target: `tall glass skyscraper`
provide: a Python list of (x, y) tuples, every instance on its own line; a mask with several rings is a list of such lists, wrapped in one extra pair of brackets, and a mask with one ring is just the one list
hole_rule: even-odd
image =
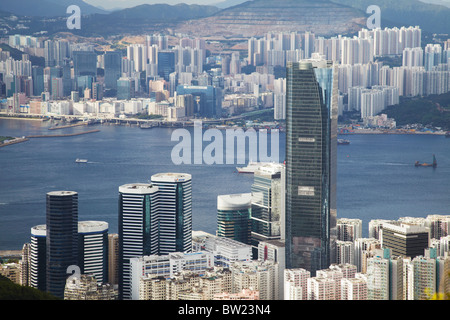
[(158, 223), (157, 216), (158, 194), (158, 188), (151, 184), (141, 184), (140, 183), (123, 185), (119, 187), (119, 219), (118, 224), (119, 232), (119, 294), (121, 299), (129, 299), (130, 295), (130, 264), (129, 259), (135, 257), (146, 255), (158, 254)]
[(47, 230), (46, 245), (46, 290), (57, 297), (63, 298), (66, 281), (68, 276), (67, 272), (68, 266), (78, 266), (78, 193), (73, 191), (54, 191), (47, 193), (46, 216), (46, 226)]
[(303, 268), (309, 271), (314, 276), (316, 271), (328, 267), (334, 254), (333, 249), (335, 244), (336, 220), (336, 185), (337, 117), (338, 113), (337, 92), (337, 68), (331, 61), (321, 60), (304, 60), (299, 62), (291, 62), (287, 64), (286, 113), (286, 269)]
[(159, 242), (159, 250), (158, 254), (162, 255), (174, 252), (192, 252), (192, 198), (191, 175), (182, 173), (160, 173), (151, 176), (151, 183), (158, 187), (158, 195), (159, 199), (158, 214)]
[(106, 88), (111, 89), (117, 89), (117, 81), (121, 76), (122, 56), (119, 51), (109, 51), (104, 53), (104, 83)]
[(284, 175), (284, 165), (277, 163), (268, 163), (259, 167), (254, 174), (254, 182), (251, 189), (252, 193), (252, 212), (251, 216), (252, 226), (252, 244), (254, 252), (254, 257), (257, 252), (258, 244), (263, 241), (278, 240), (282, 239), (281, 235), (282, 229), (282, 223), (285, 218), (283, 209), (285, 200), (284, 196), (285, 192), (284, 184), (282, 184), (282, 175)]

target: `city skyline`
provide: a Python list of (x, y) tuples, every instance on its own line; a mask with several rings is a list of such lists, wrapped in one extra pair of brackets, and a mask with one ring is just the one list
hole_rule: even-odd
[[(450, 33), (431, 36), (419, 24), (371, 28), (356, 10), (334, 3), (338, 17), (335, 30), (329, 30), (325, 14), (315, 18), (312, 28), (292, 30), (256, 28), (249, 33), (206, 36), (199, 30), (212, 21), (210, 15), (196, 25), (186, 21), (186, 34), (169, 27), (116, 38), (53, 36), (12, 32), (1, 37), (0, 62), (0, 151), (6, 155), (0, 162), (17, 169), (2, 172), (7, 177), (0, 193), (0, 209), (7, 213), (4, 226), (18, 226), (17, 215), (45, 201), (45, 224), (32, 224), (39, 212), (21, 222), (29, 232), (16, 263), (2, 263), (0, 272), (16, 282), (67, 300), (430, 300), (450, 292), (450, 214), (445, 211), (447, 201), (448, 149), (444, 143), (450, 135), (450, 120), (446, 122), (450, 89)], [(422, 116), (428, 123), (413, 121), (409, 112), (391, 113), (410, 103), (427, 100), (434, 110)], [(351, 184), (345, 186), (347, 211), (338, 212), (338, 160)], [(243, 5), (243, 12), (264, 6), (271, 3), (257, 0)], [(424, 186), (429, 197), (413, 215), (408, 211), (423, 198)], [(285, 0), (293, 15), (299, 9), (297, 2)], [(432, 165), (417, 158), (425, 153), (436, 162)], [(244, 29), (251, 19), (232, 27), (237, 32)], [(28, 169), (30, 182), (16, 181)], [(38, 201), (25, 200), (37, 192), (43, 192)], [(194, 227), (194, 218), (200, 226), (208, 225), (212, 232)], [(409, 193), (410, 203), (402, 203), (401, 193)], [(33, 163), (35, 169), (16, 166)], [(35, 152), (25, 157), (27, 147)], [(214, 1), (219, 5), (238, 3)], [(177, 136), (185, 139), (175, 146)], [(379, 149), (384, 157), (374, 157)], [(342, 28), (348, 18), (346, 33)], [(364, 223), (368, 233), (363, 236)]]

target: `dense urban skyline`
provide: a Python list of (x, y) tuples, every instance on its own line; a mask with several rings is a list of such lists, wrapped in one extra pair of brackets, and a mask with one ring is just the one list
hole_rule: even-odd
[[(421, 98), (447, 97), (450, 92), (450, 34), (427, 37), (420, 24), (387, 27), (364, 25), (351, 24), (346, 34), (333, 35), (323, 30), (262, 30), (259, 34), (226, 39), (175, 32), (169, 29), (107, 40), (98, 38), (48, 37), (44, 34), (4, 33), (0, 53), (0, 121), (29, 118), (62, 134), (1, 136), (0, 147), (5, 153), (17, 143), (33, 143), (33, 139), (81, 136), (87, 139), (104, 125), (135, 125), (143, 129), (160, 130), (171, 127), (171, 132), (162, 143), (168, 145), (179, 137), (190, 143), (178, 154), (184, 163), (196, 165), (221, 164), (218, 154), (226, 153), (227, 164), (236, 164), (236, 172), (250, 174), (252, 185), (248, 192), (217, 195), (217, 210), (210, 215), (217, 223), (216, 234), (193, 229), (194, 205), (197, 193), (193, 181), (223, 183), (212, 176), (193, 175), (189, 170), (179, 171), (173, 157), (166, 170), (117, 186), (117, 211), (112, 214), (118, 226), (117, 234), (110, 232), (107, 220), (79, 220), (77, 190), (56, 189), (43, 195), (46, 199), (45, 225), (30, 225), (30, 241), (21, 249), (20, 262), (2, 264), (2, 273), (16, 282), (69, 300), (426, 300), (450, 292), (450, 213), (423, 214), (422, 219), (405, 216), (397, 220), (373, 217), (368, 225), (369, 237), (362, 238), (362, 220), (340, 217), (337, 207), (337, 147), (352, 142), (338, 138), (338, 134), (426, 134), (441, 138), (450, 137), (450, 125), (408, 123), (397, 127), (397, 119), (386, 116), (390, 108)], [(269, 145), (259, 138), (268, 132), (277, 138), (279, 130), (286, 134), (284, 161), (267, 162), (260, 160)], [(435, 104), (441, 114), (448, 112), (448, 99)], [(235, 4), (231, 1), (191, 1), (200, 4)], [(76, 15), (67, 19), (67, 29), (77, 28)], [(244, 166), (237, 161), (239, 152), (247, 156)], [(224, 139), (222, 133), (236, 135), (238, 141)], [(256, 146), (259, 152), (256, 160), (248, 158)], [(117, 7), (121, 1), (109, 1), (108, 8)], [(279, 144), (271, 139), (272, 156)], [(77, 158), (76, 164), (87, 165), (89, 160)], [(418, 161), (415, 167), (432, 167)], [(356, 13), (347, 11), (348, 17), (356, 18)], [(203, 151), (204, 141), (212, 141)]]

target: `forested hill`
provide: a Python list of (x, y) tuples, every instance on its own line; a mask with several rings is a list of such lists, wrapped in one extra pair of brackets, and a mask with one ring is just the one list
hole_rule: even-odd
[(421, 98), (402, 99), (399, 105), (391, 106), (384, 110), (382, 113), (387, 114), (389, 118), (394, 118), (399, 126), (410, 124), (415, 124), (430, 125), (434, 127), (440, 127), (444, 130), (450, 131), (450, 92), (439, 95), (432, 95)]

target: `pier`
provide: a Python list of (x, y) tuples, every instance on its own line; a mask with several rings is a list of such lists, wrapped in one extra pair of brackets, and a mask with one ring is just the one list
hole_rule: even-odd
[(76, 133), (62, 134), (42, 135), (31, 135), (25, 137), (27, 138), (40, 138), (59, 137), (65, 137), (82, 135), (91, 133), (100, 132), (100, 130), (90, 130), (88, 131), (80, 132)]

